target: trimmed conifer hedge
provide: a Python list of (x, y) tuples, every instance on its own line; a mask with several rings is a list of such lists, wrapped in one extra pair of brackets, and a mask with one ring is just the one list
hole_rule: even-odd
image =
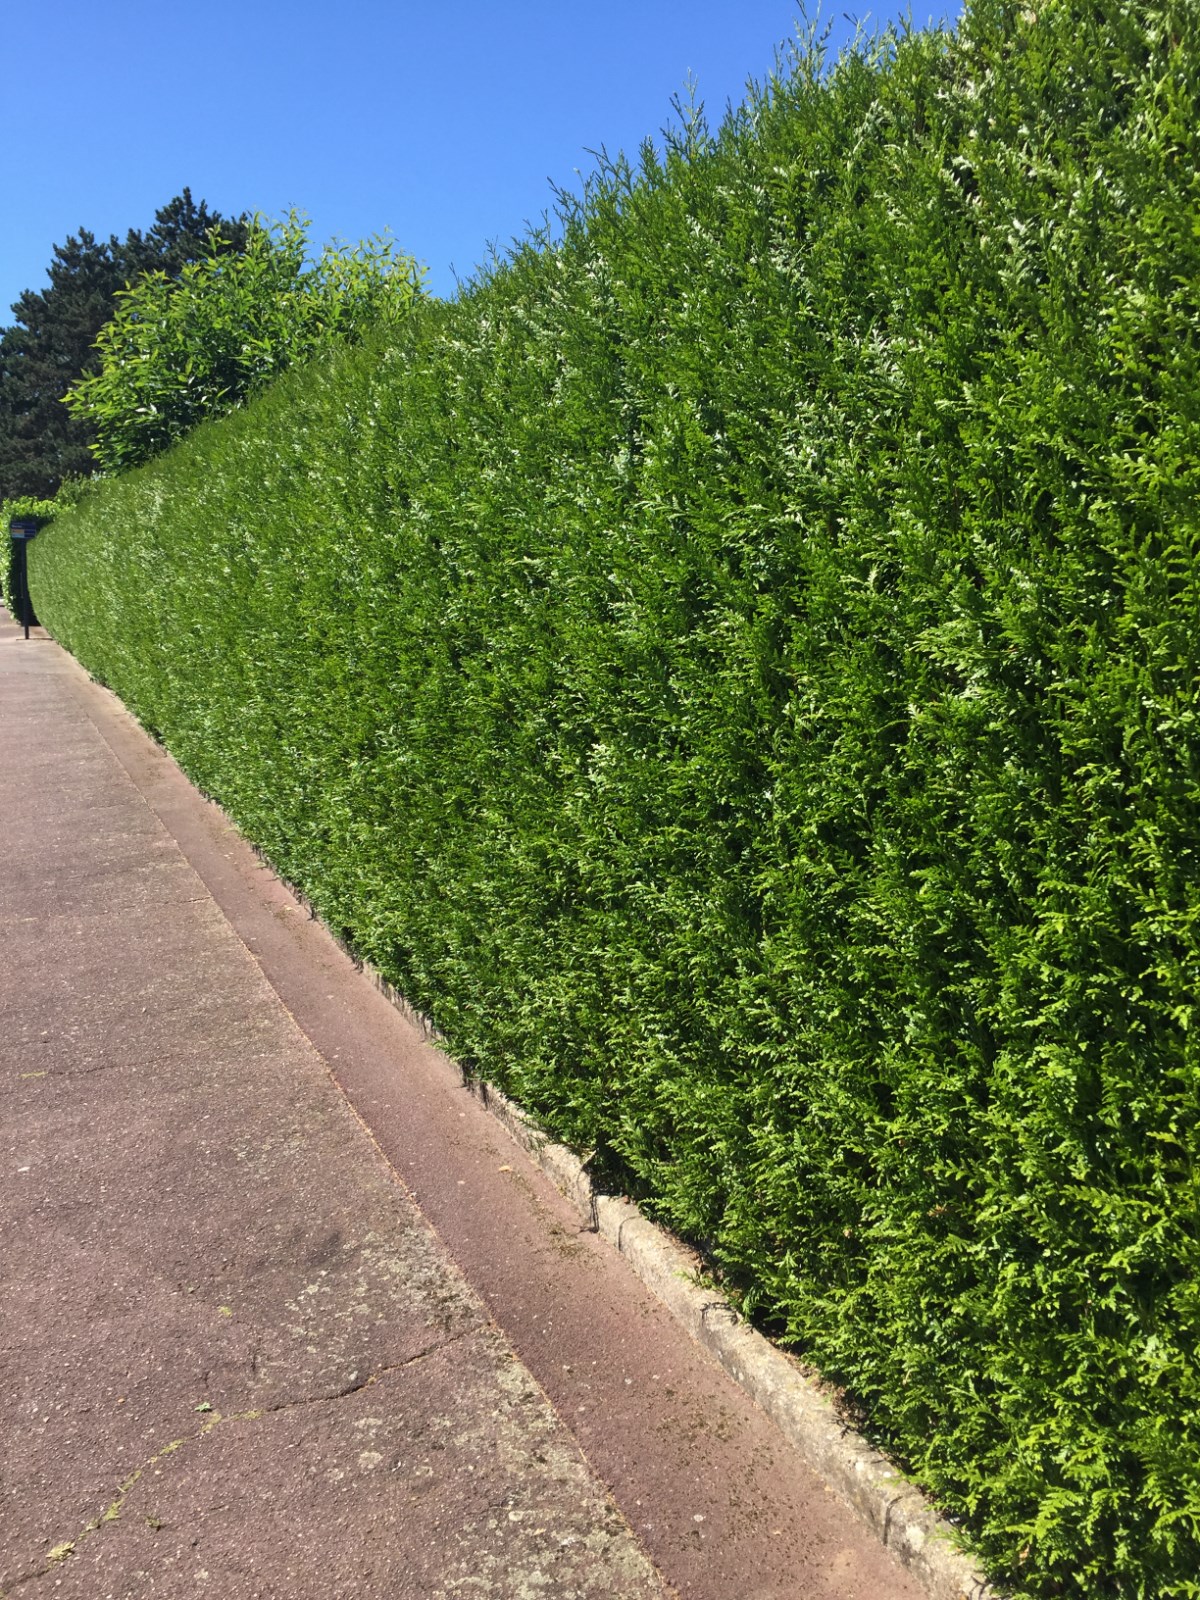
[(556, 241), (534, 237), (452, 303), (422, 306), (396, 338), (287, 378), (259, 401), (58, 517), (30, 552), (39, 615), (143, 720), (350, 941), (436, 1018), (458, 1052), (710, 1250), (766, 1322), (851, 1390), (872, 1429), (969, 1527), (993, 1571), (1027, 1596), (1200, 1596), (1200, 1295), (1197, 1154), (1200, 897), (1200, 14), (1195, 3), (974, 0), (955, 34), (901, 37), (825, 70), (805, 49), (712, 138), (691, 121), (663, 155), (598, 171)]

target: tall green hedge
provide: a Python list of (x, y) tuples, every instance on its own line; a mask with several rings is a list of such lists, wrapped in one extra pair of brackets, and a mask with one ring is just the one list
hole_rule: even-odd
[(1197, 1158), (1200, 889), (1200, 10), (1183, 3), (974, 0), (955, 34), (912, 35), (846, 58), (830, 73), (805, 49), (712, 138), (692, 120), (664, 155), (600, 170), (554, 240), (534, 237), (453, 303), (426, 305), (394, 339), (285, 380), (259, 402), (60, 517), (31, 552), (36, 605), (54, 632), (124, 697), (332, 922), (439, 1022), (458, 1052), (707, 1246), (766, 1322), (851, 1389), (872, 1429), (969, 1528), (994, 1572), (1028, 1597), (1200, 1597), (1200, 1269)]

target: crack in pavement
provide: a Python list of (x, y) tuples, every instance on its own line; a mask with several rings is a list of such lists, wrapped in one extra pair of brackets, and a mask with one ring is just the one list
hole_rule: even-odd
[(383, 1365), (364, 1378), (353, 1380), (331, 1393), (280, 1401), (270, 1405), (227, 1414), (215, 1411), (195, 1431), (172, 1440), (144, 1462), (119, 1484), (116, 1494), (104, 1510), (87, 1522), (74, 1538), (58, 1541), (48, 1552), (41, 1567), (14, 1579), (6, 1580), (6, 1587), (0, 1589), (0, 1600), (4, 1600), (21, 1585), (49, 1575), (62, 1562), (73, 1556), (83, 1541), (121, 1518), (128, 1498), (142, 1478), (159, 1464), (186, 1446), (200, 1442), (217, 1428), (227, 1423), (252, 1422), (293, 1410), (334, 1403), (371, 1387), (389, 1373), (406, 1369), (478, 1333), (476, 1326), (433, 1342), (402, 1361)]

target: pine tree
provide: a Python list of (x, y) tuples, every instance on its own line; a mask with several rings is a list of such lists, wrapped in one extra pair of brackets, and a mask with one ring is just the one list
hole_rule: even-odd
[(90, 430), (85, 421), (71, 416), (60, 401), (70, 385), (95, 365), (93, 345), (100, 330), (113, 314), (116, 292), (148, 271), (159, 270), (173, 276), (206, 252), (209, 233), (216, 228), (229, 251), (241, 251), (247, 238), (248, 218), (225, 219), (202, 201), (197, 206), (187, 188), (156, 213), (154, 224), (144, 233), (131, 229), (122, 242), (114, 235), (104, 242), (84, 228), (54, 248), (47, 289), (25, 291), (13, 305), (14, 323), (0, 334), (0, 501), (23, 495), (51, 496), (66, 477), (91, 472)]

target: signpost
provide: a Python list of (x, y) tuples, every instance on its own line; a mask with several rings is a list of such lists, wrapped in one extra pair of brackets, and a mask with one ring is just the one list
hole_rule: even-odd
[(10, 538), (13, 542), (14, 564), (13, 568), (17, 591), (19, 614), (18, 620), (24, 625), (24, 639), (29, 640), (32, 609), (28, 587), (27, 556), (28, 542), (37, 536), (40, 524), (36, 518), (18, 518), (10, 519), (9, 528)]

